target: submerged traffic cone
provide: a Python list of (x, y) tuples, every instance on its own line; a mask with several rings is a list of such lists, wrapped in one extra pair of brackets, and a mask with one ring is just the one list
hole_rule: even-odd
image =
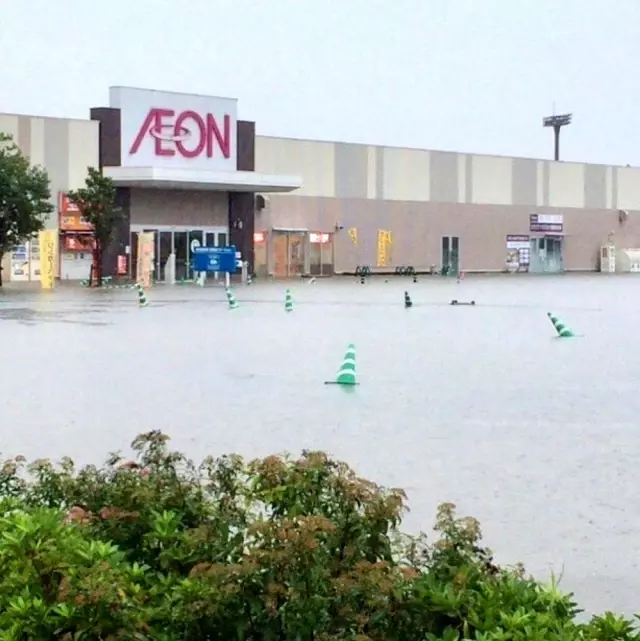
[(138, 307), (145, 307), (149, 304), (142, 286), (140, 283), (136, 283), (136, 287), (138, 298)]
[(326, 381), (325, 384), (334, 384), (344, 386), (354, 386), (359, 384), (356, 379), (356, 363), (355, 344), (349, 344), (340, 369), (335, 380), (333, 381)]
[(293, 302), (292, 295), (290, 289), (286, 289), (285, 294), (285, 312), (292, 312), (293, 310)]
[(228, 308), (231, 310), (235, 309), (239, 307), (239, 305), (230, 287), (226, 287), (226, 292), (228, 303)]
[(575, 334), (563, 323), (555, 316), (548, 312), (547, 315), (552, 323), (559, 337), (575, 337)]
[(404, 307), (407, 308), (411, 308), (413, 304), (409, 294), (406, 290), (404, 293)]

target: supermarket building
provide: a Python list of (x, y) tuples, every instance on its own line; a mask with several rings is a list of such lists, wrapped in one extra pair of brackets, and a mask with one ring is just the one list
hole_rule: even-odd
[[(177, 278), (189, 278), (193, 247), (234, 244), (258, 276), (291, 277), (302, 274), (323, 275), (352, 272), (360, 265), (386, 272), (407, 264), (424, 271), (447, 264), (455, 270), (548, 272), (598, 269), (602, 246), (616, 246), (619, 268), (626, 271), (640, 260), (640, 168), (305, 140), (256, 136), (255, 123), (237, 119), (237, 100), (121, 87), (112, 87), (108, 107), (92, 108), (86, 121), (0, 113), (0, 132), (11, 134), (31, 162), (46, 167), (57, 207), (46, 226), (60, 233), (59, 277), (63, 279), (87, 278), (91, 249), (86, 226), (64, 195), (83, 184), (88, 166), (101, 166), (117, 185), (117, 199), (125, 214), (113, 247), (106, 257), (108, 271), (115, 271), (125, 255), (129, 271), (135, 263), (136, 235), (143, 231), (155, 231), (155, 277), (164, 281), (166, 259), (174, 253)], [(4, 257), (4, 280), (38, 280), (38, 246), (27, 244)]]

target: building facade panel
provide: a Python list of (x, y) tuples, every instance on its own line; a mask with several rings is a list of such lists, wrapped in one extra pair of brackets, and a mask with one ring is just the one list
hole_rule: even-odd
[(228, 194), (224, 192), (180, 190), (176, 189), (131, 189), (130, 202), (130, 216), (132, 225), (165, 226), (185, 226), (192, 225), (196, 227), (228, 227), (229, 207)]
[(432, 151), (430, 155), (430, 175), (429, 173), (430, 185), (429, 192), (431, 201), (443, 203), (457, 203), (459, 196), (458, 154), (453, 152), (448, 152)]
[(538, 198), (538, 164), (536, 160), (524, 158), (512, 158), (511, 197), (511, 203), (515, 205), (528, 206), (537, 204)]
[(68, 186), (73, 189), (80, 188), (86, 179), (88, 167), (99, 168), (99, 144), (98, 123), (91, 121), (78, 121), (69, 121), (68, 135), (69, 139), (68, 174)]
[[(44, 165), (45, 159), (45, 119), (41, 118), (30, 118), (30, 135), (28, 152), (32, 165)], [(26, 152), (27, 148), (23, 148)]]
[(609, 175), (608, 177), (607, 167), (603, 165), (584, 165), (584, 207), (590, 209), (607, 209), (607, 203), (608, 184)]
[(584, 164), (577, 163), (547, 162), (548, 172), (548, 186), (549, 200), (543, 204), (553, 207), (562, 207), (583, 208), (585, 205), (585, 177)]
[(368, 148), (364, 145), (358, 145), (343, 143), (334, 143), (334, 175), (335, 195), (339, 198), (368, 198), (368, 171), (369, 167)]
[(16, 144), (18, 139), (19, 127), (19, 118), (17, 115), (7, 114), (0, 114), (0, 132), (7, 135), (11, 136)]
[(383, 157), (384, 155), (383, 199), (395, 201), (416, 201), (421, 202), (430, 200), (430, 152), (421, 150), (393, 148), (384, 148)]
[(512, 158), (473, 155), (472, 167), (472, 198), (471, 202), (479, 204), (499, 204), (504, 205), (511, 204), (512, 196)]
[(618, 167), (613, 169), (616, 177), (615, 190), (617, 198), (614, 207), (627, 210), (636, 209), (640, 209), (640, 168), (626, 167)]
[(367, 146), (367, 198), (371, 199), (375, 199), (377, 194), (377, 157), (376, 148), (372, 146)]
[(331, 197), (335, 196), (335, 143), (255, 136), (256, 163), (255, 170), (267, 174), (300, 175), (304, 177), (303, 185), (296, 193), (306, 196), (318, 196)]

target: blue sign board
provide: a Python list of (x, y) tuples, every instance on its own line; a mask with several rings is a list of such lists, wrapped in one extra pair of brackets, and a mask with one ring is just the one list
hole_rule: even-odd
[(237, 270), (236, 250), (235, 246), (219, 247), (201, 247), (194, 247), (193, 258), (193, 269), (197, 272), (210, 272), (233, 273)]

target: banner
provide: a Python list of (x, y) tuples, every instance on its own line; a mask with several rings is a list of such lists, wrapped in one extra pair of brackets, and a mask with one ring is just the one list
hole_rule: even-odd
[(387, 267), (391, 262), (392, 232), (388, 230), (378, 230), (377, 241), (377, 267)]
[(143, 287), (148, 288), (151, 284), (152, 273), (154, 258), (154, 244), (155, 236), (154, 232), (140, 232), (138, 236), (136, 275), (136, 281), (144, 286)]
[(47, 230), (39, 232), (40, 258), (40, 279), (42, 289), (49, 290), (53, 289), (55, 281), (57, 258), (57, 242), (58, 238), (56, 230)]
[(358, 244), (358, 239), (357, 228), (354, 227), (349, 229), (348, 230), (347, 232), (349, 237), (355, 246), (359, 245)]

